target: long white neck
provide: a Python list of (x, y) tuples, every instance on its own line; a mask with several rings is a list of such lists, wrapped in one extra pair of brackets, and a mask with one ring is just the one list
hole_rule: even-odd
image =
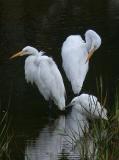
[(92, 49), (93, 45), (93, 40), (89, 32), (86, 32), (85, 35), (86, 47), (88, 51)]
[(88, 51), (91, 50), (92, 44), (92, 40), (90, 36), (86, 34), (85, 36), (86, 46), (86, 47)]
[(85, 35), (86, 47), (88, 51), (92, 50), (93, 48), (98, 49), (100, 47), (101, 43), (101, 39), (99, 35), (94, 31), (93, 30), (90, 30), (86, 31)]

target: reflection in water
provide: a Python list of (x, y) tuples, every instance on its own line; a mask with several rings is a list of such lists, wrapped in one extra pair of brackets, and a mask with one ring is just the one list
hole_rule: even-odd
[(58, 159), (59, 154), (61, 154), (63, 145), (63, 136), (57, 133), (65, 127), (65, 118), (64, 116), (60, 116), (59, 119), (55, 120), (54, 124), (53, 122), (49, 125), (48, 125), (42, 130), (41, 131), (38, 138), (35, 140), (31, 141), (27, 140), (26, 145), (27, 145), (25, 151), (25, 159), (27, 160), (27, 158), (34, 160), (54, 160)]
[(68, 114), (66, 118), (65, 132), (69, 135), (69, 139), (71, 137), (72, 142), (79, 139), (80, 136), (81, 138), (84, 134), (84, 132), (88, 132), (88, 127), (89, 129), (88, 122), (85, 116), (81, 114), (78, 110), (73, 107), (71, 113)]
[[(60, 116), (59, 119), (55, 120), (55, 122), (50, 125), (48, 125), (42, 130), (41, 131), (38, 138), (35, 140), (28, 140), (26, 141), (25, 158), (27, 160), (28, 158), (34, 160), (55, 160), (59, 159), (63, 156), (69, 157), (67, 158), (73, 160), (74, 158), (79, 159), (79, 153), (74, 150), (74, 141), (72, 141), (71, 135), (66, 135), (66, 132), (64, 132), (66, 129), (66, 125), (70, 131), (69, 125), (70, 121), (69, 122), (67, 118), (65, 119), (65, 116)], [(66, 122), (64, 121), (66, 120)]]
[(67, 143), (68, 141), (68, 147), (66, 151), (70, 156), (68, 157), (70, 160), (70, 157), (75, 157), (80, 158), (78, 157), (85, 158), (83, 157), (88, 156), (89, 160), (92, 156), (95, 156), (94, 148), (93, 143), (93, 139), (89, 134), (89, 123), (87, 119), (88, 113), (87, 116), (83, 112), (83, 110), (81, 113), (80, 107), (82, 108), (82, 106), (79, 107), (79, 109), (78, 109), (74, 106), (73, 105), (72, 110), (66, 117), (65, 122), (65, 132), (66, 136), (65, 139)]
[[(28, 158), (34, 160), (56, 160), (62, 158), (60, 157), (65, 156), (70, 160), (79, 159), (80, 155), (81, 152), (82, 154), (82, 146), (83, 140), (84, 142), (85, 137), (84, 133), (88, 132), (88, 127), (89, 129), (87, 118), (80, 113), (76, 111), (78, 110), (74, 108), (72, 108), (72, 111), (65, 116), (65, 115), (58, 116), (60, 117), (50, 124), (49, 124), (41, 130), (39, 135), (38, 138), (31, 140), (26, 140), (25, 159), (27, 160)], [(93, 149), (92, 143), (92, 139), (88, 139), (88, 145), (90, 155)], [(88, 147), (86, 146), (85, 146), (86, 148)]]
[[(91, 63), (90, 64), (90, 69), (83, 87), (83, 91), (89, 92), (92, 94), (96, 95), (96, 77), (102, 76), (104, 81), (103, 90), (108, 89), (110, 102), (114, 100), (114, 93), (116, 80), (119, 76), (118, 64), (119, 50), (119, 43), (118, 39), (119, 35), (119, 17), (118, 0), (77, 0), (41, 0), (43, 1), (37, 0), (32, 1), (26, 0), (13, 0), (9, 1), (1, 0), (0, 3), (0, 71), (0, 101), (2, 107), (6, 108), (9, 95), (11, 95), (11, 81), (12, 83), (12, 102), (10, 107), (20, 111), (22, 113), (19, 117), (22, 121), (21, 126), (17, 125), (17, 133), (18, 139), (17, 144), (22, 151), (26, 145), (25, 154), (31, 155), (31, 159), (37, 159), (39, 158), (41, 151), (47, 151), (40, 155), (43, 156), (48, 157), (45, 155), (48, 151), (57, 153), (53, 156), (58, 159), (58, 154), (63, 153), (67, 154), (74, 159), (72, 155), (76, 156), (77, 151), (73, 151), (75, 144), (73, 140), (67, 136), (59, 135), (57, 131), (65, 125), (65, 131), (67, 130), (71, 137), (72, 135), (70, 128), (76, 132), (75, 138), (78, 139), (77, 133), (82, 135), (82, 130), (77, 128), (78, 126), (75, 122), (76, 118), (71, 117), (76, 114), (74, 110), (65, 117), (61, 117), (53, 123), (47, 125), (43, 130), (39, 126), (40, 119), (33, 121), (42, 114), (43, 109), (45, 113), (47, 105), (36, 89), (27, 85), (24, 78), (24, 69), (23, 67), (24, 59), (20, 59), (13, 62), (8, 61), (8, 57), (13, 53), (15, 53), (27, 45), (32, 45), (40, 50), (43, 49), (52, 55), (62, 72), (60, 51), (63, 42), (66, 37), (73, 34), (83, 34), (88, 28), (93, 29), (101, 35), (103, 43), (99, 51), (95, 54)], [(63, 72), (62, 71), (66, 89), (68, 94), (68, 102), (72, 98), (71, 87)], [(29, 109), (32, 113), (30, 119), (31, 119), (30, 124), (25, 125), (26, 117), (23, 117), (24, 112), (28, 114)], [(21, 153), (16, 154), (16, 146), (12, 148), (16, 159), (18, 160)], [(27, 137), (25, 143), (23, 138), (25, 134), (31, 135)], [(59, 146), (57, 146), (57, 152), (54, 146), (56, 145), (55, 140)], [(81, 121), (82, 129), (84, 125), (82, 120)], [(32, 135), (32, 133), (36, 134), (36, 131), (39, 135)], [(40, 122), (44, 125), (44, 120)], [(37, 116), (33, 114), (37, 112)], [(43, 146), (44, 150), (40, 147)], [(83, 121), (83, 117), (80, 117)], [(37, 130), (35, 127), (37, 124)], [(46, 144), (49, 144), (49, 148)], [(79, 117), (76, 119), (80, 120)]]

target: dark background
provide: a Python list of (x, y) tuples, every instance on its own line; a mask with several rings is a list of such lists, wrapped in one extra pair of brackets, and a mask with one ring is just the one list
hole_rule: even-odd
[(87, 29), (93, 29), (101, 36), (102, 40), (102, 44), (99, 50), (96, 51), (90, 63), (90, 68), (85, 81), (82, 91), (96, 95), (98, 95), (97, 91), (97, 87), (96, 80), (97, 79), (99, 84), (99, 78), (102, 77), (103, 87), (103, 95), (108, 94), (108, 100), (107, 105), (111, 106), (114, 101), (115, 89), (118, 81), (119, 73), (118, 69), (119, 53), (119, 42), (118, 38), (119, 34), (119, 4), (118, 0), (73, 0), (7, 0), (9, 1), (0, 0), (0, 104), (1, 108), (7, 108), (9, 99), (10, 99), (10, 106), (11, 110), (20, 110), (24, 109), (29, 110), (36, 110), (42, 105), (40, 109), (48, 105), (48, 104), (39, 93), (36, 87), (26, 84), (24, 76), (24, 63), (25, 57), (17, 58), (13, 60), (9, 60), (9, 57), (13, 54), (21, 50), (24, 46), (30, 45), (35, 47), (40, 50), (42, 49), (47, 52), (47, 55), (52, 56), (56, 62), (63, 76), (66, 88), (67, 94), (67, 102), (69, 102), (74, 96), (72, 92), (70, 84), (67, 79), (63, 71), (61, 63), (61, 47), (63, 42), (68, 35), (75, 34), (81, 34), (84, 39), (84, 34)]
[[(84, 34), (87, 29), (93, 29), (102, 37), (102, 45), (95, 53), (90, 63), (90, 67), (83, 86), (82, 92), (93, 94), (97, 96), (101, 99), (99, 92), (101, 92), (100, 84), (103, 84), (102, 89), (103, 98), (107, 94), (108, 98), (106, 107), (111, 109), (114, 102), (114, 99), (119, 76), (119, 39), (118, 41), (119, 33), (119, 0), (0, 0), (0, 111), (9, 109), (11, 111), (10, 116), (12, 119), (12, 123), (10, 128), (13, 138), (12, 142), (10, 145), (11, 160), (24, 160), (25, 149), (27, 146), (27, 141), (34, 145), (35, 142), (45, 126), (51, 127), (55, 121), (49, 123), (49, 121), (44, 113), (48, 113), (47, 107), (49, 105), (39, 93), (36, 87), (26, 83), (24, 76), (24, 63), (25, 57), (9, 60), (10, 56), (19, 51), (25, 46), (30, 45), (40, 50), (44, 50), (48, 55), (53, 57), (62, 73), (67, 93), (67, 104), (74, 96), (71, 89), (71, 86), (66, 77), (62, 68), (61, 51), (62, 44), (66, 37), (72, 34), (81, 34), (84, 39)], [(99, 91), (96, 89), (99, 88)], [(52, 133), (53, 128), (51, 130)]]

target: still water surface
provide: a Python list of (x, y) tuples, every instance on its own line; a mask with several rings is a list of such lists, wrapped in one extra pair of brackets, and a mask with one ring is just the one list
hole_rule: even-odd
[(46, 160), (50, 158), (52, 160), (61, 159), (61, 152), (70, 159), (79, 159), (77, 152), (70, 151), (71, 147), (65, 139), (63, 135), (59, 134), (59, 129), (63, 127), (67, 118), (65, 115), (58, 115), (58, 111), (54, 110), (51, 122), (48, 118), (48, 104), (39, 93), (36, 87), (26, 84), (24, 77), (24, 61), (25, 57), (10, 61), (7, 59), (13, 54), (20, 50), (26, 45), (30, 45), (46, 51), (48, 55), (53, 57), (62, 73), (67, 92), (67, 103), (73, 98), (73, 94), (71, 90), (71, 87), (62, 69), (61, 62), (61, 57), (60, 53), (62, 44), (67, 36), (73, 34), (80, 34), (83, 36), (87, 29), (94, 29), (102, 38), (102, 45), (98, 51), (96, 51), (90, 64), (90, 69), (86, 78), (82, 91), (96, 95), (98, 95), (96, 87), (96, 80), (102, 75), (103, 85), (103, 94), (108, 93), (108, 101), (107, 105), (110, 106), (114, 101), (114, 93), (118, 81), (119, 73), (118, 65), (119, 61), (119, 4), (118, 0), (51, 0), (14, 0), (8, 1), (0, 0), (0, 106), (1, 106), (0, 110), (8, 108), (9, 98), (10, 100), (10, 109), (13, 120), (12, 129), (13, 127), (15, 138), (15, 143), (11, 144), (12, 152), (12, 160), (21, 160), (25, 159), (40, 160)]

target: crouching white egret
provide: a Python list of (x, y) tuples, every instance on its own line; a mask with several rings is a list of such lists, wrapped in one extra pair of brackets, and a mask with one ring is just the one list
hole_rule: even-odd
[(32, 47), (28, 46), (24, 48), (21, 51), (14, 55), (9, 58), (11, 59), (19, 56), (30, 55), (26, 58), (25, 63), (25, 78), (27, 82), (34, 83), (38, 88), (38, 89), (45, 99), (46, 100), (53, 100), (60, 110), (64, 110), (65, 108), (65, 89), (62, 77), (58, 68), (56, 64), (51, 57), (49, 57), (45, 55), (44, 54), (43, 56), (44, 52), (38, 52), (38, 50)]
[(107, 120), (108, 120), (107, 115), (107, 110), (103, 107), (95, 96), (86, 94), (81, 94), (81, 95), (74, 98), (73, 99), (69, 105), (67, 106), (73, 106), (73, 109), (74, 107), (77, 111), (78, 112), (84, 116), (90, 119), (94, 119), (92, 118), (96, 119), (101, 118)]
[(82, 88), (85, 77), (88, 71), (89, 61), (89, 60), (93, 54), (95, 50), (96, 50), (100, 47), (101, 43), (101, 39), (99, 35), (94, 31), (92, 30), (87, 30), (85, 34), (85, 41), (82, 39), (80, 35), (72, 35), (68, 37), (67, 38), (64, 42), (62, 48), (62, 52), (61, 52), (63, 64), (62, 65), (68, 79), (71, 83), (74, 94), (79, 94)]

